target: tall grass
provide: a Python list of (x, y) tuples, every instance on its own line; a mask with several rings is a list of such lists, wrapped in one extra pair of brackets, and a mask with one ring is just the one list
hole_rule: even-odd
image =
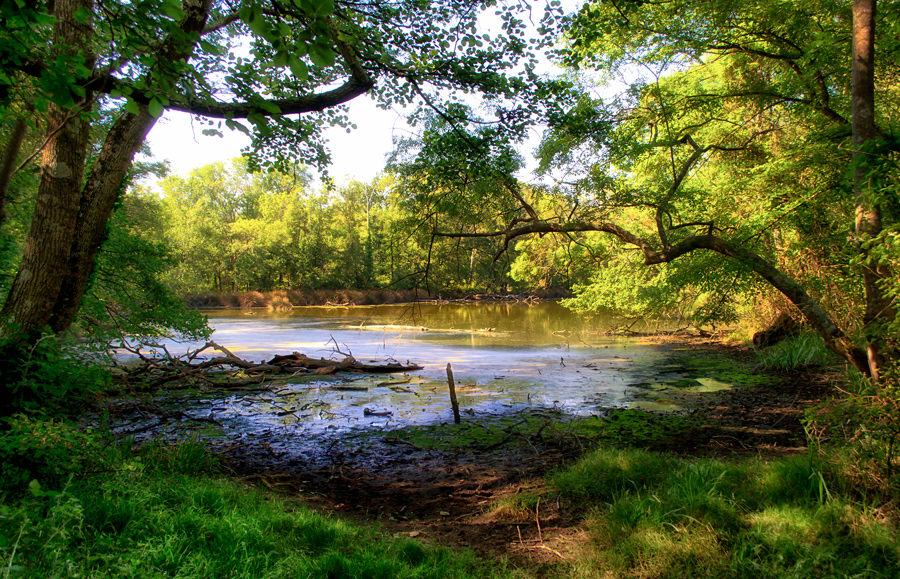
[(804, 332), (779, 342), (769, 347), (757, 351), (757, 357), (762, 366), (771, 370), (787, 371), (814, 366), (825, 366), (836, 363), (839, 359), (836, 354), (827, 349), (819, 336), (810, 332)]
[(550, 478), (557, 491), (584, 514), (590, 541), (582, 547), (575, 571), (578, 577), (900, 577), (900, 550), (897, 529), (877, 511), (851, 501), (843, 490), (840, 474), (807, 455), (771, 460), (756, 458), (727, 461), (707, 459), (685, 459), (634, 449), (601, 449), (588, 454), (580, 462)]
[[(50, 465), (26, 465), (28, 472), (39, 477), (46, 472), (55, 473), (54, 484), (44, 486), (35, 478), (23, 488), (4, 487), (0, 500), (0, 579), (15, 577), (135, 577), (241, 577), (378, 578), (515, 577), (520, 575), (499, 561), (484, 561), (467, 552), (455, 552), (414, 541), (384, 537), (378, 531), (309, 510), (299, 501), (263, 492), (240, 482), (199, 472), (210, 467), (210, 458), (196, 442), (188, 441), (175, 445), (153, 445), (138, 453), (120, 447), (95, 444), (84, 458), (62, 465), (70, 471), (64, 478)], [(85, 441), (85, 436), (57, 423), (51, 429), (57, 436), (46, 438), (47, 444), (57, 448), (68, 440)], [(28, 436), (27, 429), (8, 427), (3, 438)], [(61, 454), (48, 451), (41, 454), (51, 460)], [(2, 468), (16, 461), (7, 453)], [(42, 443), (32, 440), (32, 449)]]

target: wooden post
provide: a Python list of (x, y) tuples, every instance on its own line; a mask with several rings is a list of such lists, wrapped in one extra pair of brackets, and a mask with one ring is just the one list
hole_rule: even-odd
[(450, 399), (454, 416), (454, 422), (458, 425), (461, 421), (457, 399), (456, 395), (455, 386), (452, 370), (450, 362), (448, 363), (446, 368), (448, 380), (450, 396)]

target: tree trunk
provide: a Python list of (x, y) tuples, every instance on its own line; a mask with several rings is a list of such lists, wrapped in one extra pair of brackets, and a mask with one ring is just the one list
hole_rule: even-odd
[[(47, 143), (43, 151), (42, 172), (32, 225), (21, 264), (0, 316), (12, 323), (12, 331), (21, 334), (26, 342), (35, 340), (47, 326), (57, 333), (66, 330), (74, 320), (88, 287), (96, 256), (105, 234), (106, 226), (133, 162), (133, 158), (156, 120), (142, 103), (139, 114), (125, 114), (113, 123), (86, 179), (84, 175), (86, 158), (91, 145), (88, 121), (82, 115), (93, 101), (89, 91), (85, 98), (69, 111), (51, 107), (48, 120)], [(183, 3), (184, 17), (180, 20), (181, 32), (164, 39), (157, 54), (158, 62), (144, 79), (147, 85), (170, 83), (177, 70), (175, 64), (188, 58), (207, 19), (211, 0), (192, 0)], [(93, 15), (93, 0), (57, 0), (54, 6), (54, 49), (62, 56), (65, 49), (75, 51), (70, 55), (84, 60), (87, 67), (92, 69), (94, 57), (87, 52), (93, 40), (91, 22), (79, 23), (74, 16), (79, 10)]]
[[(874, 52), (876, 0), (853, 0), (852, 69), (851, 87), (852, 95), (852, 116), (855, 210), (855, 229), (858, 240), (862, 242), (876, 237), (882, 231), (882, 214), (869, 184), (869, 168), (868, 156), (874, 152), (872, 145), (878, 136), (875, 120), (874, 85)], [(873, 378), (878, 379), (883, 355), (883, 324), (894, 318), (894, 310), (889, 297), (885, 295), (881, 283), (891, 275), (887, 266), (865, 258), (862, 271), (865, 292), (864, 333), (866, 337), (869, 372)]]
[(72, 324), (88, 287), (97, 254), (105, 236), (106, 226), (126, 178), (134, 157), (155, 122), (155, 118), (144, 109), (138, 115), (126, 114), (113, 125), (85, 183), (75, 229), (75, 234), (69, 256), (67, 274), (60, 288), (50, 321), (51, 329), (55, 332), (64, 331)]
[(817, 300), (810, 296), (803, 287), (768, 261), (752, 251), (714, 236), (696, 236), (684, 240), (666, 250), (658, 252), (644, 248), (645, 264), (668, 262), (694, 250), (703, 248), (737, 260), (752, 270), (779, 291), (799, 309), (807, 322), (822, 338), (828, 348), (842, 357), (864, 374), (870, 374), (866, 353), (848, 337), (833, 321)]
[(3, 154), (2, 163), (0, 163), (0, 226), (5, 221), (6, 215), (5, 211), (6, 199), (10, 182), (12, 178), (17, 158), (26, 134), (27, 124), (24, 117), (19, 117), (15, 121), (9, 140)]
[[(31, 227), (19, 268), (0, 316), (13, 322), (15, 332), (20, 332), (28, 339), (34, 339), (49, 323), (59, 291), (67, 275), (70, 250), (72, 246), (81, 199), (82, 183), (89, 144), (89, 124), (84, 115), (91, 104), (92, 95), (88, 94), (71, 108), (64, 109), (52, 104), (48, 113), (46, 144), (42, 152), (41, 175)], [(92, 0), (57, 0), (55, 4), (54, 44), (60, 57), (64, 56), (63, 49), (75, 50), (91, 67), (94, 59), (88, 52), (92, 31), (90, 22), (80, 24), (75, 17), (76, 10), (83, 9), (92, 14)]]

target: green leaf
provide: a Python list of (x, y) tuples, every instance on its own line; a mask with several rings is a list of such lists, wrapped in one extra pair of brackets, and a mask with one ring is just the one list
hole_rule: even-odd
[(315, 13), (319, 16), (328, 16), (334, 12), (334, 0), (311, 0), (315, 5)]
[(261, 14), (257, 13), (255, 18), (251, 21), (248, 24), (252, 32), (259, 36), (265, 37), (268, 32), (268, 26)]
[(148, 104), (148, 112), (155, 118), (159, 117), (163, 111), (163, 104), (155, 97), (150, 100)]
[(235, 121), (231, 119), (226, 119), (225, 122), (226, 127), (232, 130), (237, 130), (249, 136), (250, 136), (250, 130), (246, 126), (239, 122)]
[(183, 16), (182, 4), (180, 0), (164, 0), (161, 10), (167, 16), (175, 20), (180, 20)]
[(305, 63), (294, 55), (290, 55), (288, 58), (288, 64), (293, 74), (298, 80), (305, 81), (308, 79), (308, 69)]
[(281, 114), (281, 109), (275, 104), (269, 101), (261, 101), (258, 103), (258, 107), (263, 110), (270, 114), (276, 115)]
[(137, 102), (133, 99), (129, 97), (126, 102), (125, 107), (124, 107), (126, 111), (137, 116), (140, 112), (140, 108)]
[(324, 68), (332, 66), (335, 60), (335, 52), (328, 47), (324, 47), (318, 44), (309, 44), (309, 55), (314, 65), (320, 68)]

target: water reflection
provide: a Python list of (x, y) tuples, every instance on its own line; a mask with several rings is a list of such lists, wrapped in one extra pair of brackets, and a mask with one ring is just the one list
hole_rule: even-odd
[(168, 401), (188, 416), (214, 420), (223, 425), (227, 437), (259, 436), (277, 431), (288, 438), (278, 442), (294, 454), (334, 433), (450, 421), (451, 417), (444, 367), (451, 362), (457, 384), (460, 407), (470, 415), (499, 415), (527, 409), (552, 408), (571, 415), (589, 415), (607, 407), (627, 404), (634, 385), (648, 379), (648, 371), (669, 356), (670, 348), (635, 338), (612, 337), (605, 332), (615, 320), (608, 318), (583, 319), (553, 302), (533, 304), (511, 303), (469, 304), (427, 304), (356, 307), (302, 307), (286, 313), (223, 311), (206, 312), (215, 331), (213, 338), (237, 355), (256, 361), (295, 351), (316, 357), (340, 356), (338, 349), (364, 361), (390, 359), (416, 362), (425, 368), (409, 375), (324, 377), (306, 375), (268, 390), (231, 395), (225, 398), (182, 397)]

